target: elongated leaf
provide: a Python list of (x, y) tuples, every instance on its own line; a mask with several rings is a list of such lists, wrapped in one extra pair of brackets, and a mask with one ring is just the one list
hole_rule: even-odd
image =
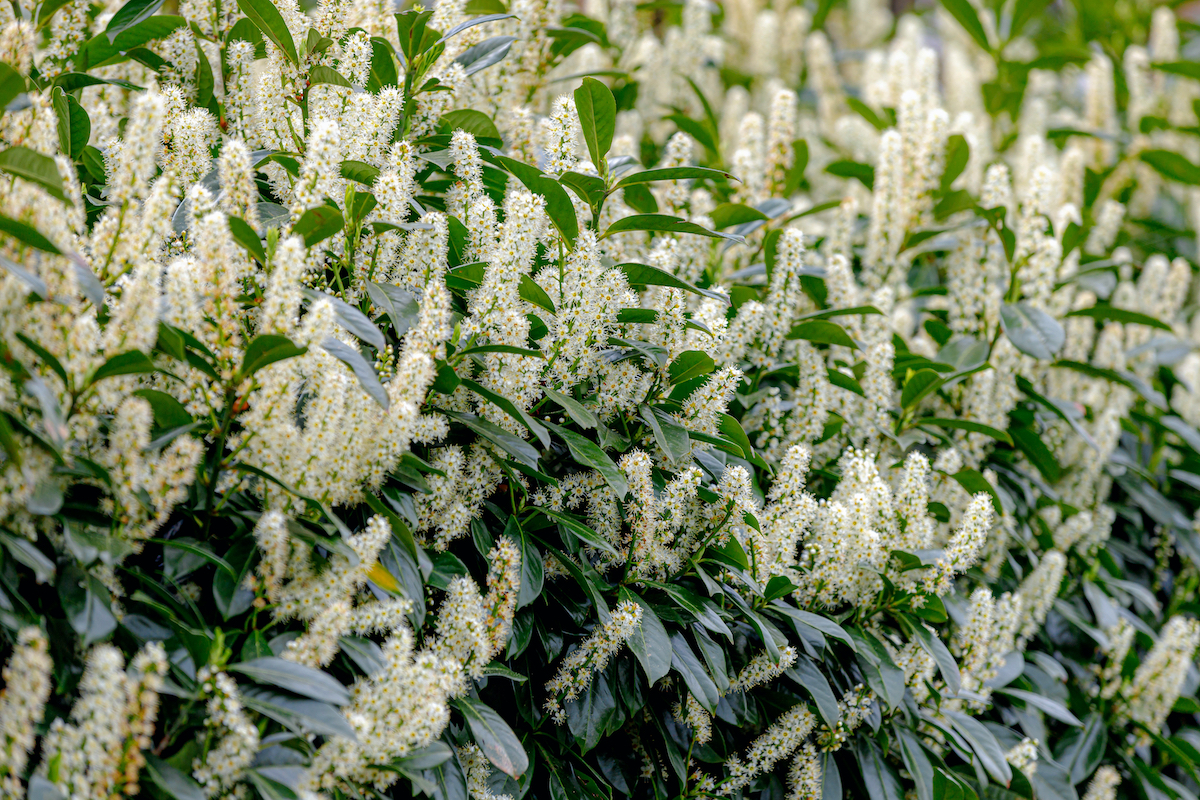
[(87, 144), (91, 130), (91, 124), (87, 113), (75, 98), (56, 86), (52, 93), (52, 101), (56, 114), (60, 147), (63, 153), (73, 158), (78, 158)]
[(543, 197), (546, 202), (546, 211), (551, 220), (569, 244), (573, 244), (579, 233), (577, 216), (570, 199), (562, 185), (537, 169), (514, 159), (495, 155), (495, 160), (504, 168), (520, 180), (530, 191)]
[(976, 11), (970, 0), (942, 0), (942, 4), (951, 14), (978, 45), (982, 49), (986, 52), (990, 52), (991, 48), (985, 31)]
[(544, 289), (540, 286), (527, 274), (522, 274), (518, 291), (520, 297), (528, 302), (545, 310), (552, 314), (557, 312), (551, 299)]
[(230, 215), (227, 220), (231, 234), (236, 242), (262, 266), (267, 266), (267, 256), (258, 233), (246, 221), (239, 217)]
[(104, 639), (116, 629), (117, 622), (111, 610), (109, 592), (99, 580), (75, 565), (64, 571), (57, 585), (58, 594), (68, 621), (85, 646)]
[(890, 764), (886, 761), (880, 748), (873, 739), (863, 736), (854, 737), (854, 750), (870, 800), (903, 800), (904, 794), (898, 778)]
[(475, 381), (463, 378), (462, 385), (496, 405), (520, 423), (542, 443), (543, 447), (550, 448), (550, 436), (544, 425), (520, 408), (510, 399), (488, 389)]
[(989, 436), (1010, 445), (1014, 444), (1008, 432), (997, 429), (987, 425), (969, 420), (965, 420), (945, 418), (922, 418), (917, 423), (923, 426), (935, 426), (945, 428), (964, 430)]
[(687, 430), (667, 414), (660, 410), (643, 405), (639, 408), (641, 417), (649, 425), (659, 446), (671, 461), (678, 461), (687, 456), (691, 448)]
[(302, 293), (310, 302), (327, 301), (333, 305), (339, 323), (343, 328), (363, 341), (382, 352), (386, 347), (386, 340), (378, 328), (362, 311), (340, 299), (319, 291), (305, 288)]
[(915, 406), (922, 399), (938, 389), (944, 381), (937, 372), (931, 369), (921, 369), (910, 376), (905, 383), (901, 395), (901, 408), (909, 408)]
[(834, 344), (857, 349), (857, 344), (849, 335), (842, 326), (828, 320), (820, 319), (814, 319), (796, 323), (785, 337), (792, 340), (805, 340), (823, 344)]
[(278, 687), (312, 699), (339, 705), (348, 705), (351, 699), (348, 690), (330, 675), (320, 670), (276, 657), (266, 657), (229, 665), (228, 670), (248, 676), (257, 682)]
[(1082, 728), (1084, 724), (1064, 705), (1056, 699), (1039, 694), (1018, 689), (1004, 687), (996, 689), (996, 691), (1023, 701), (1028, 705), (1041, 711), (1051, 717), (1069, 725)]
[(630, 600), (637, 603), (642, 611), (640, 624), (628, 641), (629, 646), (641, 665), (651, 686), (669, 673), (672, 665), (672, 645), (664, 625), (648, 603), (628, 588), (621, 587), (619, 595), (622, 600)]
[(1039, 359), (1045, 360), (1053, 357), (1063, 345), (1065, 341), (1065, 333), (1061, 325), (1045, 312), (1024, 302), (1014, 304), (1004, 303), (1001, 308), (1001, 320), (1006, 334), (1011, 342), (1018, 350)]
[(132, 350), (114, 356), (101, 365), (92, 376), (91, 384), (112, 376), (131, 374), (141, 374), (154, 372), (156, 368), (150, 357), (138, 350)]
[(608, 455), (597, 444), (577, 433), (553, 424), (546, 423), (567, 444), (572, 457), (580, 465), (597, 470), (613, 490), (619, 500), (623, 500), (628, 493), (628, 486), (624, 475)]
[(616, 114), (616, 103), (611, 91), (602, 83), (594, 78), (586, 77), (579, 88), (574, 91), (575, 105), (579, 118), (584, 139), (593, 163), (602, 173), (606, 168), (605, 157), (610, 149), (615, 130)]
[(593, 413), (580, 403), (569, 396), (548, 388), (544, 390), (547, 397), (559, 405), (577, 425), (585, 429), (595, 428), (598, 423)]
[(1084, 316), (1103, 321), (1113, 321), (1125, 324), (1139, 324), (1172, 332), (1171, 326), (1149, 315), (1125, 309), (1108, 306), (1094, 306), (1087, 308), (1073, 310), (1065, 316)]
[(472, 109), (464, 109), (447, 112), (441, 119), (452, 131), (463, 130), (472, 134), (477, 140), (482, 139), (501, 140), (501, 136), (493, 120), (482, 112)]
[(635, 263), (625, 263), (617, 265), (625, 274), (628, 281), (632, 286), (647, 286), (654, 285), (671, 287), (729, 303), (729, 298), (721, 293), (706, 289), (699, 288), (660, 268), (648, 265)]
[(356, 741), (356, 734), (341, 712), (332, 705), (314, 700), (298, 698), (251, 685), (241, 684), (239, 688), (245, 706), (276, 721), (293, 730), (327, 736), (338, 736)]
[(483, 703), (470, 697), (463, 697), (453, 702), (467, 722), (477, 745), (495, 766), (509, 776), (516, 778), (523, 774), (529, 766), (528, 756), (513, 730), (495, 710)]
[(600, 238), (603, 239), (618, 233), (633, 231), (644, 231), (682, 234), (687, 233), (710, 237), (727, 239), (741, 243), (746, 240), (742, 236), (711, 230), (692, 222), (674, 216), (662, 214), (635, 214), (620, 219), (612, 223)]
[[(680, 166), (645, 170), (627, 176), (618, 182), (616, 188), (623, 188), (634, 185), (650, 183), (664, 180), (734, 179), (733, 175), (725, 171), (706, 167), (692, 166)], [(736, 204), (722, 204), (709, 215), (713, 220), (714, 226), (719, 228), (750, 221), (767, 219), (766, 215), (752, 208)]]
[(538, 451), (530, 443), (471, 413), (452, 411), (443, 411), (445, 415), (465, 425), (494, 444), (502, 450), (513, 456), (519, 462), (533, 469), (538, 469)]
[(55, 198), (66, 201), (63, 183), (55, 162), (52, 158), (22, 146), (16, 146), (0, 152), (0, 171), (16, 176), (39, 185)]
[(893, 722), (893, 730), (898, 741), (903, 762), (916, 786), (918, 800), (935, 800), (934, 787), (934, 769), (928, 757), (924, 751), (917, 736), (909, 729), (901, 724)]
[(187, 774), (165, 761), (152, 754), (146, 754), (146, 768), (152, 782), (165, 792), (167, 796), (180, 800), (206, 800), (208, 794)]
[(1002, 785), (1007, 786), (1012, 778), (1011, 768), (1004, 756), (1004, 751), (990, 730), (977, 720), (960, 712), (948, 710), (944, 712), (953, 727), (969, 744), (987, 773), (996, 781)]
[(315, 65), (310, 69), (308, 80), (311, 85), (325, 84), (338, 86), (346, 88), (353, 88), (349, 80), (332, 68), (324, 65)]
[(26, 89), (25, 79), (18, 71), (6, 63), (0, 61), (0, 108), (6, 107)]
[(800, 655), (797, 660), (793, 669), (795, 673), (794, 680), (800, 685), (812, 696), (818, 712), (822, 720), (831, 730), (835, 729), (840, 718), (840, 709), (838, 705), (837, 698), (826, 677), (822, 674), (813, 660), (805, 655)]
[(242, 379), (248, 378), (259, 370), (278, 361), (302, 355), (307, 352), (307, 348), (297, 346), (285, 336), (267, 334), (256, 337), (247, 347), (244, 354), (240, 374)]
[[(23, 243), (41, 251), (60, 255), (62, 251), (47, 238), (31, 226), (0, 214), (0, 232), (7, 234)], [(2, 263), (12, 272), (20, 277), (20, 273), (31, 274), (18, 265), (6, 258)], [(45, 284), (38, 278), (42, 290), (35, 289), (39, 295), (46, 298)], [(28, 283), (28, 279), (22, 279)]]
[(379, 284), (369, 281), (365, 281), (366, 290), (372, 303), (383, 311), (392, 322), (397, 337), (402, 337), (420, 317), (420, 306), (416, 299), (410, 292), (392, 284)]
[(455, 61), (463, 66), (465, 74), (469, 76), (501, 61), (506, 57), (517, 37), (513, 36), (498, 36), (486, 40), (465, 50), (456, 57)]
[[(310, 209), (302, 214), (293, 227), (293, 232), (303, 238), (306, 247), (312, 247), (322, 241), (342, 231), (344, 226), (344, 218), (342, 212), (338, 209), (328, 205), (322, 205)], [(270, 0), (260, 0), (265, 3)]]
[(379, 380), (374, 368), (366, 359), (358, 349), (350, 346), (333, 337), (328, 337), (320, 344), (328, 353), (344, 363), (353, 371), (363, 389), (386, 411), (390, 405), (390, 399), (386, 390)]
[(719, 698), (719, 692), (715, 683), (683, 635), (679, 633), (675, 633), (670, 636), (672, 667), (683, 679), (689, 691), (705, 709), (714, 712)]
[(1068, 731), (1055, 746), (1055, 759), (1069, 772), (1071, 783), (1078, 784), (1089, 778), (1102, 761), (1107, 747), (1108, 737), (1108, 725), (1100, 713), (1093, 713), (1087, 719), (1082, 728)]
[(258, 28), (269, 40), (282, 50), (293, 65), (299, 65), (299, 58), (294, 39), (282, 15), (271, 0), (237, 0), (238, 7)]
[(1139, 155), (1141, 160), (1169, 179), (1192, 185), (1200, 185), (1200, 167), (1181, 154), (1172, 151), (1160, 149), (1143, 150)]
[(118, 34), (151, 17), (160, 9), (163, 4), (164, 0), (129, 0), (113, 15), (105, 29), (105, 33), (110, 42), (114, 41)]

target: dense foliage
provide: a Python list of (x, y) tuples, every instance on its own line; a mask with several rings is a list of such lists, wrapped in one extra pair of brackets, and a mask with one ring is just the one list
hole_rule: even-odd
[(452, 0), (397, 11), (381, 0), (178, 0), (47, 0), (0, 4), (0, 646), (0, 796), (40, 798), (581, 798), (998, 798), (1194, 800), (1200, 790), (1200, 331), (1197, 233), (1200, 229), (1200, 27), (1148, 2), (945, 1), (897, 19), (877, 0), (779, 2)]

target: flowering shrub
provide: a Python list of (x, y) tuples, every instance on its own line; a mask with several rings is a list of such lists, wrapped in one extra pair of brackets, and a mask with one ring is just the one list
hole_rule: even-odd
[(0, 796), (41, 798), (579, 798), (1194, 798), (1200, 790), (1200, 604), (1200, 334), (1192, 276), (1200, 224), (1200, 38), (1166, 6), (952, 1), (896, 20), (879, 2), (661, 4), (456, 0), (398, 11), (375, 0), (257, 0), (103, 3), (51, 1), (0, 8), (0, 636)]

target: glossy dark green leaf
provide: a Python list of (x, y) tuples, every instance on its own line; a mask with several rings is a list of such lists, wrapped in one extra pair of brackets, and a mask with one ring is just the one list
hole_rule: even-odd
[(460, 711), (470, 728), (476, 743), (492, 763), (505, 774), (515, 778), (523, 774), (529, 765), (529, 759), (520, 741), (509, 725), (495, 710), (478, 700), (467, 696), (454, 701), (455, 707)]
[(923, 426), (933, 426), (950, 429), (964, 430), (985, 435), (1011, 445), (1013, 441), (1008, 432), (997, 429), (987, 425), (969, 420), (942, 418), (922, 418), (917, 423)]
[(263, 334), (251, 341), (244, 352), (240, 375), (242, 379), (248, 378), (261, 369), (269, 365), (285, 359), (299, 356), (307, 353), (307, 348), (295, 345), (291, 340), (284, 336), (269, 334)]
[(530, 468), (536, 469), (538, 465), (538, 451), (528, 442), (475, 415), (466, 412), (444, 411), (445, 415), (463, 424)]
[(108, 377), (131, 374), (144, 374), (156, 371), (156, 367), (148, 355), (138, 350), (132, 350), (121, 353), (110, 358), (95, 371), (91, 378), (91, 383), (96, 383)]
[(800, 322), (794, 325), (788, 333), (786, 338), (793, 340), (805, 340), (822, 344), (834, 344), (856, 349), (857, 345), (841, 325), (824, 319), (813, 319)]
[(461, 65), (468, 76), (480, 71), (501, 61), (506, 57), (517, 37), (513, 36), (497, 36), (486, 40), (465, 50), (454, 59)]
[(1088, 779), (1102, 762), (1108, 744), (1108, 726), (1101, 713), (1092, 713), (1085, 721), (1082, 729), (1073, 729), (1066, 732), (1054, 746), (1054, 758), (1069, 772), (1071, 783), (1078, 784)]
[(228, 215), (227, 220), (232, 237), (243, 249), (261, 265), (265, 267), (267, 263), (267, 255), (261, 239), (256, 231), (244, 220), (238, 216)]
[(975, 8), (969, 0), (941, 0), (941, 4), (944, 6), (983, 51), (990, 52), (991, 48), (985, 31)]
[(694, 234), (714, 238), (724, 238), (741, 243), (746, 240), (741, 236), (711, 230), (700, 225), (674, 216), (663, 214), (634, 214), (620, 219), (612, 223), (600, 238), (603, 239), (621, 232), (642, 231), (681, 234)]
[(282, 15), (271, 0), (237, 0), (238, 7), (276, 47), (282, 51), (293, 65), (299, 65), (299, 58), (294, 39)]
[(492, 119), (482, 112), (472, 109), (462, 109), (448, 112), (441, 117), (441, 121), (447, 125), (452, 131), (462, 130), (472, 134), (477, 139), (484, 139), (501, 140), (501, 135)]
[(1066, 317), (1083, 316), (1090, 317), (1099, 321), (1111, 321), (1126, 324), (1139, 324), (1171, 332), (1173, 330), (1170, 325), (1149, 315), (1126, 309), (1109, 306), (1093, 306), (1088, 308), (1078, 309), (1069, 312)]
[(656, 285), (674, 288), (719, 300), (729, 303), (729, 298), (721, 293), (706, 289), (699, 288), (660, 268), (648, 265), (635, 263), (624, 263), (617, 265), (625, 274), (630, 285), (635, 287)]
[(579, 233), (577, 216), (570, 199), (562, 185), (536, 168), (510, 158), (496, 155), (495, 160), (504, 168), (520, 180), (528, 190), (543, 197), (546, 202), (546, 211), (552, 222), (569, 244), (573, 244)]
[(0, 152), (0, 171), (16, 176), (39, 185), (55, 198), (66, 201), (63, 182), (54, 159), (23, 146), (15, 146)]
[(259, 683), (270, 685), (307, 697), (336, 705), (348, 705), (351, 699), (348, 690), (339, 682), (327, 673), (317, 669), (275, 657), (267, 657), (229, 665), (229, 670), (249, 677)]
[(344, 218), (342, 212), (338, 209), (328, 205), (322, 205), (310, 209), (303, 213), (293, 227), (293, 233), (302, 237), (306, 247), (312, 247), (322, 241), (342, 231), (344, 226)]
[(1139, 154), (1139, 158), (1165, 177), (1172, 180), (1191, 185), (1200, 185), (1200, 167), (1181, 154), (1172, 151), (1161, 149), (1142, 150)]
[(328, 337), (320, 343), (322, 348), (349, 367), (353, 372), (364, 390), (386, 411), (390, 405), (390, 399), (386, 389), (382, 385), (374, 368), (357, 348), (351, 346), (333, 337)]
[(611, 91), (602, 83), (594, 78), (584, 77), (580, 87), (574, 91), (575, 106), (579, 117), (583, 137), (593, 164), (602, 171), (606, 164), (605, 158), (611, 146), (616, 124), (616, 103)]
[(72, 158), (79, 158), (90, 137), (91, 125), (88, 114), (74, 97), (66, 93), (62, 88), (56, 87), (52, 93), (52, 103), (56, 114), (59, 143), (63, 153)]
[(1001, 320), (1006, 334), (1013, 345), (1022, 352), (1042, 360), (1050, 359), (1061, 349), (1065, 341), (1065, 333), (1061, 325), (1047, 313), (1024, 302), (1014, 304), (1006, 303), (1001, 306)]
[(346, 738), (353, 741), (357, 739), (356, 734), (341, 712), (331, 704), (279, 693), (257, 686), (241, 683), (239, 689), (245, 706), (278, 722), (296, 732)]
[(670, 461), (680, 461), (690, 453), (691, 445), (688, 435), (687, 430), (669, 415), (658, 409), (643, 405), (639, 410), (641, 418), (649, 425), (656, 442)]
[(79, 567), (72, 565), (63, 571), (57, 586), (58, 594), (68, 622), (82, 641), (84, 647), (108, 637), (117, 627), (117, 622), (111, 610), (109, 592), (99, 580)]

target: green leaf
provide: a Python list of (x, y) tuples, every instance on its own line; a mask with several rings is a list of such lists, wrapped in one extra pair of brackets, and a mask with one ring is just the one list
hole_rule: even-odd
[(386, 411), (390, 405), (390, 399), (386, 390), (381, 383), (375, 370), (358, 349), (330, 336), (323, 340), (321, 345), (328, 353), (344, 363), (353, 371), (363, 389)]
[(1108, 737), (1108, 725), (1101, 714), (1093, 712), (1087, 719), (1082, 728), (1068, 731), (1059, 739), (1054, 750), (1055, 760), (1069, 772), (1072, 784), (1080, 784), (1092, 775), (1103, 759), (1107, 747)]
[[(322, 84), (333, 85), (348, 88), (353, 88), (351, 83), (343, 76), (331, 67), (320, 65), (315, 65), (310, 70), (308, 78), (309, 85), (317, 85)], [(239, 0), (240, 3), (246, 0)]]
[(0, 170), (41, 186), (54, 197), (65, 202), (66, 198), (63, 182), (54, 159), (22, 146), (16, 146), (0, 152)]
[(569, 396), (547, 387), (544, 391), (547, 397), (559, 405), (575, 423), (584, 429), (596, 428), (598, 423), (594, 414), (583, 405)]
[(747, 205), (735, 203), (722, 203), (707, 215), (712, 219), (713, 228), (718, 230), (733, 226), (756, 221), (767, 221), (769, 217), (758, 210)]
[(1023, 701), (1029, 706), (1037, 709), (1051, 717), (1074, 727), (1083, 728), (1084, 724), (1064, 705), (1059, 700), (1043, 695), (1010, 687), (1002, 687), (994, 690)]
[(501, 449), (511, 455), (519, 462), (533, 469), (537, 469), (538, 463), (538, 451), (529, 443), (519, 437), (507, 432), (490, 422), (467, 412), (443, 411), (445, 415), (463, 424)]
[(336, 705), (348, 705), (351, 699), (349, 691), (338, 681), (323, 671), (277, 657), (266, 657), (229, 665), (228, 670), (248, 676), (256, 682), (274, 686), (307, 697)]
[(629, 600), (638, 604), (642, 611), (640, 624), (628, 641), (629, 647), (641, 665), (651, 686), (669, 673), (672, 663), (672, 655), (671, 642), (665, 627), (650, 605), (641, 597), (626, 587), (621, 587), (619, 594), (620, 600)]
[(858, 180), (868, 189), (872, 189), (875, 175), (874, 168), (870, 165), (848, 160), (839, 160), (828, 164), (825, 168), (826, 173), (839, 177)]
[(855, 393), (861, 396), (865, 397), (865, 391), (854, 377), (838, 370), (830, 368), (827, 372), (827, 378), (831, 384)]
[(517, 37), (513, 36), (497, 36), (486, 40), (465, 50), (456, 57), (455, 61), (463, 66), (465, 74), (469, 76), (501, 61), (506, 57)]
[(580, 434), (550, 423), (546, 423), (568, 446), (572, 458), (580, 465), (597, 470), (613, 490), (619, 500), (623, 500), (628, 493), (628, 485), (622, 472), (605, 452), (595, 443)]
[(874, 306), (866, 305), (853, 307), (837, 309), (829, 309), (813, 312), (796, 317), (797, 322), (815, 319), (824, 319), (837, 316), (860, 315), (880, 315), (883, 313)]
[(242, 380), (250, 377), (259, 370), (276, 362), (305, 354), (308, 348), (295, 345), (289, 338), (279, 335), (265, 334), (257, 337), (249, 343), (245, 351), (239, 375)]
[(687, 641), (681, 633), (675, 633), (670, 636), (672, 667), (683, 679), (689, 691), (703, 707), (711, 713), (715, 711), (720, 695), (716, 685)]
[(160, 9), (163, 4), (164, 0), (129, 0), (113, 15), (105, 29), (105, 34), (110, 42), (114, 42), (118, 34), (151, 17)]
[(745, 459), (750, 460), (754, 458), (754, 452), (750, 441), (739, 421), (734, 417), (728, 414), (722, 414), (719, 429), (720, 433), (741, 448)]
[(299, 65), (299, 58), (293, 37), (282, 15), (271, 0), (237, 0), (238, 7), (258, 28), (269, 40), (282, 50), (293, 65)]
[(941, 187), (943, 191), (948, 191), (955, 180), (962, 174), (968, 163), (970, 155), (969, 146), (963, 135), (957, 133), (950, 136), (947, 141), (945, 156), (945, 166), (941, 181)]
[(989, 495), (997, 515), (1001, 515), (1004, 511), (996, 490), (978, 470), (970, 469), (964, 469), (950, 476), (970, 494), (985, 493)]
[(93, 373), (90, 383), (94, 384), (106, 378), (119, 375), (134, 374), (141, 374), (154, 372), (156, 368), (149, 356), (138, 350), (131, 350), (119, 354), (110, 358)]
[(927, 396), (938, 389), (944, 382), (938, 373), (932, 369), (920, 369), (911, 375), (905, 383), (901, 395), (901, 407), (906, 409), (914, 406)]
[(467, 696), (454, 701), (455, 706), (463, 716), (470, 728), (476, 743), (488, 758), (496, 767), (509, 776), (516, 778), (523, 774), (529, 766), (529, 759), (520, 741), (512, 729), (496, 711), (478, 700)]
[(551, 299), (544, 289), (540, 286), (527, 274), (522, 274), (518, 289), (519, 296), (526, 301), (547, 311), (551, 314), (556, 314), (556, 309)]
[(793, 155), (793, 164), (787, 171), (781, 193), (782, 197), (790, 197), (799, 189), (805, 178), (804, 173), (810, 157), (807, 141), (803, 139), (797, 139), (792, 143)]
[(581, 125), (583, 136), (593, 163), (602, 176), (607, 171), (605, 158), (611, 146), (615, 130), (616, 114), (616, 103), (611, 91), (601, 81), (585, 76), (580, 87), (574, 91), (575, 104)]
[(1045, 312), (1032, 306), (1025, 302), (1019, 302), (1014, 304), (1004, 303), (1000, 311), (1003, 328), (1011, 343), (1019, 350), (1040, 360), (1050, 359), (1065, 343), (1065, 333), (1061, 325)]
[(562, 185), (536, 168), (505, 156), (494, 156), (496, 161), (525, 185), (528, 190), (543, 197), (546, 202), (546, 211), (553, 223), (570, 245), (574, 244), (579, 232), (577, 216), (570, 199)]
[(88, 114), (74, 97), (66, 93), (62, 88), (56, 87), (52, 92), (52, 103), (56, 112), (59, 142), (62, 152), (72, 158), (79, 158), (90, 137), (91, 126)]
[(472, 380), (463, 378), (461, 384), (498, 407), (521, 424), (540, 441), (545, 448), (550, 448), (550, 436), (545, 427), (536, 419), (516, 405), (512, 400), (491, 390)]
[(57, 586), (58, 594), (68, 621), (72, 628), (81, 639), (84, 647), (106, 638), (116, 629), (117, 622), (110, 608), (110, 597), (107, 589), (99, 580), (76, 565), (71, 565), (64, 570)]
[(301, 291), (304, 297), (312, 303), (323, 301), (330, 302), (334, 308), (339, 325), (343, 328), (379, 351), (383, 351), (387, 345), (385, 338), (376, 325), (358, 308), (334, 296), (315, 290), (306, 288)]
[(635, 263), (623, 263), (616, 266), (625, 273), (630, 286), (645, 286), (656, 285), (674, 288), (719, 300), (729, 303), (729, 297), (714, 291), (699, 288), (660, 268), (648, 265)]
[(275, 692), (256, 686), (240, 684), (239, 689), (245, 706), (278, 722), (295, 732), (347, 738), (355, 742), (356, 734), (341, 712), (335, 706), (314, 700), (300, 698)]
[(1030, 461), (1046, 479), (1052, 483), (1056, 482), (1060, 479), (1062, 470), (1052, 451), (1035, 431), (1026, 427), (1014, 427), (1009, 430), (1015, 445)]
[(813, 319), (795, 323), (785, 338), (792, 340), (806, 340), (816, 343), (840, 345), (854, 349), (858, 349), (857, 345), (841, 325), (830, 321), (821, 319)]
[(477, 139), (491, 139), (500, 141), (502, 137), (495, 124), (487, 114), (473, 109), (463, 109), (448, 112), (442, 115), (441, 119), (452, 131), (463, 130), (471, 134)]
[[(0, 532), (0, 544), (4, 545), (11, 557), (16, 561), (32, 570), (36, 581), (40, 583), (46, 583), (54, 579), (56, 571), (55, 563), (42, 553), (34, 544), (24, 537), (13, 536)], [(0, 414), (0, 419), (7, 423), (7, 418)]]
[(944, 795), (934, 795), (934, 769), (919, 740), (913, 732), (902, 724), (893, 721), (892, 728), (899, 745), (902, 759), (905, 766), (916, 786), (917, 800), (944, 800)]
[(369, 77), (366, 88), (369, 92), (378, 93), (380, 89), (386, 86), (398, 86), (399, 78), (390, 41), (378, 36), (372, 36), (371, 41), (372, 53)]
[(568, 170), (559, 177), (559, 182), (573, 191), (589, 206), (594, 208), (599, 206), (604, 199), (606, 192), (606, 184), (601, 178), (590, 175), (585, 175)]
[(807, 656), (800, 654), (793, 669), (799, 680), (797, 681), (812, 697), (823, 722), (831, 729), (835, 729), (840, 718), (840, 709), (837, 698), (832, 689), (827, 678), (822, 674), (813, 660)]
[(1200, 167), (1181, 154), (1172, 151), (1160, 149), (1143, 150), (1139, 155), (1142, 161), (1146, 163), (1162, 175), (1172, 180), (1192, 185), (1200, 185)]
[(1012, 778), (1011, 768), (1004, 756), (1004, 751), (990, 730), (977, 720), (961, 712), (946, 710), (945, 714), (953, 727), (968, 743), (979, 758), (984, 769), (993, 779), (1002, 785), (1008, 785)]
[(688, 435), (687, 430), (671, 417), (661, 410), (642, 405), (639, 410), (641, 418), (649, 425), (659, 446), (671, 461), (678, 461), (684, 458), (690, 453), (691, 445)]
[(130, 51), (138, 49), (152, 41), (163, 39), (178, 29), (188, 25), (187, 20), (180, 16), (170, 15), (156, 15), (145, 19), (121, 32), (111, 42), (104, 32), (90, 39), (80, 48), (79, 57), (75, 60), (74, 69), (78, 72), (85, 72), (104, 65), (117, 63), (128, 59)]
[(0, 61), (0, 108), (4, 108), (26, 90), (25, 79), (18, 71), (6, 63)]
[(976, 11), (970, 0), (941, 0), (942, 4), (959, 23), (984, 52), (990, 52), (991, 48), (985, 31)]
[(230, 232), (236, 242), (252, 257), (261, 265), (265, 267), (269, 264), (266, 253), (258, 233), (242, 218), (231, 215), (227, 217)]
[[(342, 231), (344, 226), (344, 220), (341, 210), (328, 205), (322, 205), (310, 209), (303, 213), (293, 227), (292, 232), (302, 237), (306, 247), (310, 248), (322, 241)], [(269, 2), (269, 0), (254, 0), (258, 2)], [(249, 0), (240, 0), (246, 2)]]
[(887, 761), (875, 740), (865, 736), (856, 736), (853, 741), (853, 749), (860, 768), (862, 778), (867, 790), (867, 796), (872, 800), (903, 800), (904, 792), (892, 765)]
[(488, 344), (467, 348), (458, 352), (460, 356), (487, 354), (485, 353), (504, 353), (529, 357), (534, 358), (544, 358), (544, 354), (537, 350), (535, 350), (508, 345)]
[[(715, 179), (719, 178), (734, 179), (733, 175), (725, 171), (711, 168), (695, 166), (672, 167), (649, 169), (629, 175), (618, 182), (615, 188), (622, 188), (664, 180)], [(726, 225), (716, 224), (717, 215), (714, 219), (714, 227), (725, 227)], [(745, 208), (754, 213), (762, 214), (739, 204), (738, 208)], [(718, 211), (723, 207), (719, 206), (714, 212)], [(768, 219), (764, 214), (761, 219)], [(723, 204), (728, 207), (734, 204)], [(738, 223), (730, 222), (730, 225)], [(749, 219), (741, 221), (752, 221)]]
[(1089, 317), (1101, 321), (1113, 321), (1124, 324), (1139, 324), (1172, 332), (1171, 326), (1149, 315), (1125, 309), (1108, 306), (1095, 306), (1087, 308), (1073, 310), (1065, 316), (1072, 317), (1078, 316)]
[(957, 419), (941, 418), (923, 418), (917, 421), (920, 426), (936, 426), (944, 428), (964, 430), (989, 436), (1010, 445), (1014, 442), (1007, 432), (974, 421)]
[(379, 284), (365, 280), (364, 284), (371, 302), (385, 313), (391, 321), (397, 338), (402, 337), (420, 317), (420, 307), (415, 297), (405, 289), (392, 284)]
[[(55, 254), (61, 254), (61, 250), (42, 234), (32, 227), (24, 223), (0, 214), (0, 232), (6, 233), (24, 244), (44, 252)], [(36, 279), (41, 286), (41, 290), (35, 289), (38, 294), (44, 297), (46, 296), (45, 285), (40, 278)], [(12, 271), (13, 261), (4, 265)], [(16, 266), (23, 272), (23, 268)]]
[(661, 214), (635, 214), (620, 219), (612, 223), (600, 238), (603, 239), (620, 232), (645, 231), (681, 234), (688, 233), (710, 237), (727, 239), (741, 243), (745, 241), (744, 237), (734, 234), (727, 234), (705, 228), (697, 224), (674, 216)]
[(177, 800), (206, 800), (208, 795), (190, 776), (169, 763), (152, 754), (146, 754), (146, 768), (152, 782), (160, 788), (166, 795)]
[(680, 354), (668, 367), (669, 380), (671, 385), (676, 385), (713, 372), (716, 368), (715, 362), (709, 354), (699, 350), (689, 350)]

